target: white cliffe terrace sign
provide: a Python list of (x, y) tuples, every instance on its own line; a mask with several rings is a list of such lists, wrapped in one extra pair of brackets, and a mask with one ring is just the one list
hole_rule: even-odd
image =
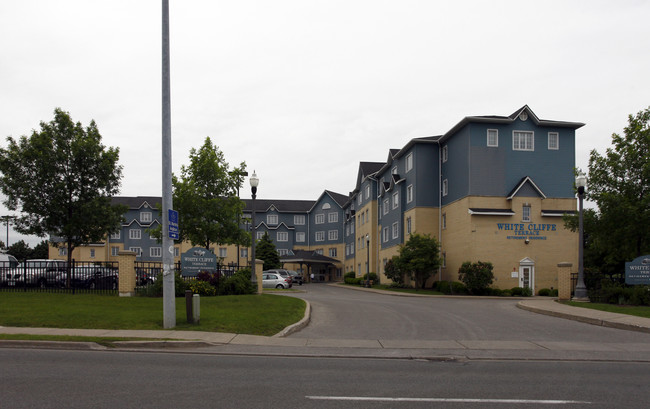
[(183, 276), (195, 276), (202, 271), (215, 271), (217, 266), (217, 257), (211, 251), (198, 247), (194, 247), (181, 255), (181, 267)]
[(625, 262), (625, 280), (626, 284), (631, 285), (646, 285), (650, 284), (650, 255), (646, 255), (637, 258), (631, 262)]

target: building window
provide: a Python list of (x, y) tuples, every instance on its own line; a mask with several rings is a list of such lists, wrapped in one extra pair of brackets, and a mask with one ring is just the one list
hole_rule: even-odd
[(328, 222), (331, 223), (337, 223), (338, 221), (338, 213), (334, 212), (330, 212), (332, 213), (328, 213)]
[(443, 230), (447, 228), (446, 221), (446, 213), (443, 213), (442, 216), (442, 228)]
[(305, 242), (305, 237), (306, 237), (304, 232), (296, 232), (296, 242)]
[(362, 196), (360, 193), (358, 196), (358, 204), (361, 205), (362, 203)]
[(315, 217), (315, 223), (318, 224), (323, 224), (325, 221), (325, 215), (323, 214), (316, 214)]
[(531, 220), (531, 209), (530, 205), (524, 204), (522, 210), (522, 221), (525, 222), (530, 222)]
[(276, 235), (276, 240), (279, 242), (284, 242), (288, 241), (288, 232), (277, 232)]
[(386, 215), (389, 211), (389, 199), (387, 198), (383, 200), (383, 206), (382, 204), (383, 210), (383, 214)]
[(111, 234), (110, 237), (111, 240), (120, 240), (120, 231), (117, 231), (119, 232), (113, 233)]
[(407, 234), (409, 234), (410, 235), (412, 231), (412, 224), (411, 217), (407, 217), (406, 223), (407, 227)]
[(115, 246), (112, 246), (111, 249), (111, 256), (118, 256), (119, 252), (119, 247)]
[(93, 259), (95, 258), (96, 254), (96, 253), (95, 249), (90, 249), (90, 258)]
[(257, 231), (256, 234), (256, 239), (258, 240), (262, 239), (265, 233), (264, 231)]
[(395, 209), (398, 207), (399, 203), (399, 192), (394, 192), (392, 196), (392, 208)]
[(534, 151), (534, 133), (530, 131), (513, 131), (513, 150), (528, 151)]
[(328, 240), (333, 241), (338, 240), (338, 230), (332, 230), (328, 231)]
[(448, 146), (446, 145), (442, 147), (442, 161), (443, 163), (447, 162), (448, 158)]
[(152, 213), (150, 212), (141, 212), (140, 215), (140, 222), (143, 223), (151, 223), (152, 221)]
[(227, 248), (223, 247), (220, 247), (218, 251), (219, 251), (219, 257), (224, 258), (228, 257), (227, 256)]
[(409, 185), (408, 187), (407, 185), (407, 203), (409, 203), (413, 201), (413, 185)]
[(161, 257), (162, 254), (161, 247), (151, 247), (150, 250), (150, 257), (154, 257), (156, 258)]
[(288, 250), (286, 249), (278, 249), (277, 251), (279, 256), (284, 256), (288, 254)]
[(496, 129), (488, 129), (487, 132), (487, 146), (490, 147), (498, 147), (498, 130)]
[(324, 241), (325, 239), (325, 232), (323, 231), (317, 231), (315, 234), (315, 239), (317, 242)]
[(392, 168), (391, 173), (392, 175), (396, 175), (398, 174), (398, 170), (397, 166), (396, 166)]
[(329, 257), (337, 257), (337, 249), (335, 248), (329, 248)]
[(267, 224), (270, 225), (277, 225), (278, 223), (278, 215), (267, 215)]
[(248, 248), (241, 248), (240, 251), (240, 257), (243, 258), (248, 258)]
[(442, 252), (442, 260), (441, 265), (442, 263), (441, 267), (443, 268), (446, 268), (446, 252)]
[(448, 194), (448, 179), (444, 179), (442, 185), (442, 194), (443, 196), (447, 196)]
[(549, 132), (548, 135), (548, 149), (551, 150), (558, 150), (559, 148), (559, 133), (555, 132)]
[(366, 184), (365, 191), (365, 195), (366, 199), (369, 199), (370, 197), (370, 184), (368, 184), (367, 186)]
[(139, 229), (130, 229), (129, 232), (129, 239), (141, 239), (141, 230)]
[(174, 257), (179, 257), (180, 255), (180, 248), (178, 247), (174, 247)]
[(394, 239), (398, 239), (399, 237), (399, 226), (397, 222), (396, 222), (392, 224), (392, 238)]
[(136, 257), (140, 257), (142, 253), (142, 249), (139, 247), (130, 247), (129, 249), (130, 251), (135, 253), (136, 255)]
[(323, 255), (323, 250), (321, 247), (320, 249), (316, 249), (315, 252), (316, 254)]
[(305, 221), (306, 221), (305, 215), (294, 215), (294, 225), (305, 225)]
[(405, 168), (406, 166), (406, 172), (409, 172), (413, 167), (413, 153), (409, 153), (406, 157), (406, 163)]
[(389, 229), (388, 227), (384, 227), (382, 231), (382, 241), (384, 242), (388, 242), (389, 238)]

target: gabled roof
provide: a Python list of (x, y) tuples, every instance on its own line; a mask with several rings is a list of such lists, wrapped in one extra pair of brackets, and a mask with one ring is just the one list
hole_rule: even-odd
[[(255, 204), (255, 209), (256, 211), (264, 212), (273, 207), (280, 213), (307, 213), (313, 206), (316, 202), (312, 200), (287, 200), (265, 199), (256, 199)], [(252, 199), (242, 199), (245, 204), (244, 213), (248, 213), (252, 212)]]
[(497, 116), (493, 115), (485, 116), (469, 116), (464, 118), (441, 137), (440, 142), (441, 142), (449, 138), (459, 130), (469, 123), (480, 123), (509, 124), (515, 122), (522, 112), (526, 112), (530, 120), (532, 120), (537, 125), (542, 126), (565, 127), (563, 128), (577, 129), (585, 125), (584, 123), (575, 122), (559, 121), (547, 120), (541, 119), (532, 111), (528, 105), (524, 105), (509, 116)]
[(111, 204), (115, 204), (124, 205), (131, 209), (140, 209), (146, 204), (153, 209), (157, 209), (162, 202), (162, 198), (158, 196), (116, 196), (111, 198)]
[(361, 184), (366, 177), (371, 176), (378, 172), (386, 163), (384, 162), (360, 162), (357, 181), (356, 185), (357, 191)]
[(536, 184), (532, 180), (529, 176), (526, 176), (520, 180), (520, 181), (507, 196), (507, 200), (511, 200), (526, 184), (530, 185), (542, 198), (546, 199), (546, 196)]

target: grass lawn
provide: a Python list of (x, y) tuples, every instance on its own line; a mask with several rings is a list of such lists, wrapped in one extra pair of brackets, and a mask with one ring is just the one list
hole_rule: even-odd
[(566, 301), (565, 304), (577, 307), (594, 309), (597, 310), (643, 317), (646, 318), (650, 318), (650, 307), (646, 306), (638, 306), (618, 305), (602, 303), (589, 303)]
[[(124, 297), (88, 294), (66, 294), (33, 292), (1, 292), (0, 297), (0, 326), (100, 329), (124, 329), (163, 330), (163, 298)], [(304, 316), (305, 302), (297, 298), (265, 294), (257, 295), (209, 297), (200, 297), (200, 325), (195, 325), (186, 323), (185, 298), (176, 298), (176, 329), (248, 334), (269, 336), (298, 321)]]

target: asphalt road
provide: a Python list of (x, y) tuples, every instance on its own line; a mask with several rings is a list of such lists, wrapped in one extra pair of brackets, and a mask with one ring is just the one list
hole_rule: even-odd
[(305, 291), (291, 295), (310, 301), (312, 309), (311, 321), (307, 327), (288, 337), (295, 338), (419, 340), (467, 340), (582, 342), (625, 343), (650, 343), (650, 334), (607, 328), (529, 312), (516, 307), (517, 300), (506, 298), (448, 297), (408, 297), (353, 290), (343, 287), (318, 284), (308, 284), (298, 288)]
[(650, 397), (647, 385), (650, 363), (627, 363), (480, 361), (446, 361), (277, 357), (252, 356), (248, 357), (177, 353), (0, 349), (0, 405), (3, 409), (24, 408), (247, 408), (550, 408), (646, 408)]

